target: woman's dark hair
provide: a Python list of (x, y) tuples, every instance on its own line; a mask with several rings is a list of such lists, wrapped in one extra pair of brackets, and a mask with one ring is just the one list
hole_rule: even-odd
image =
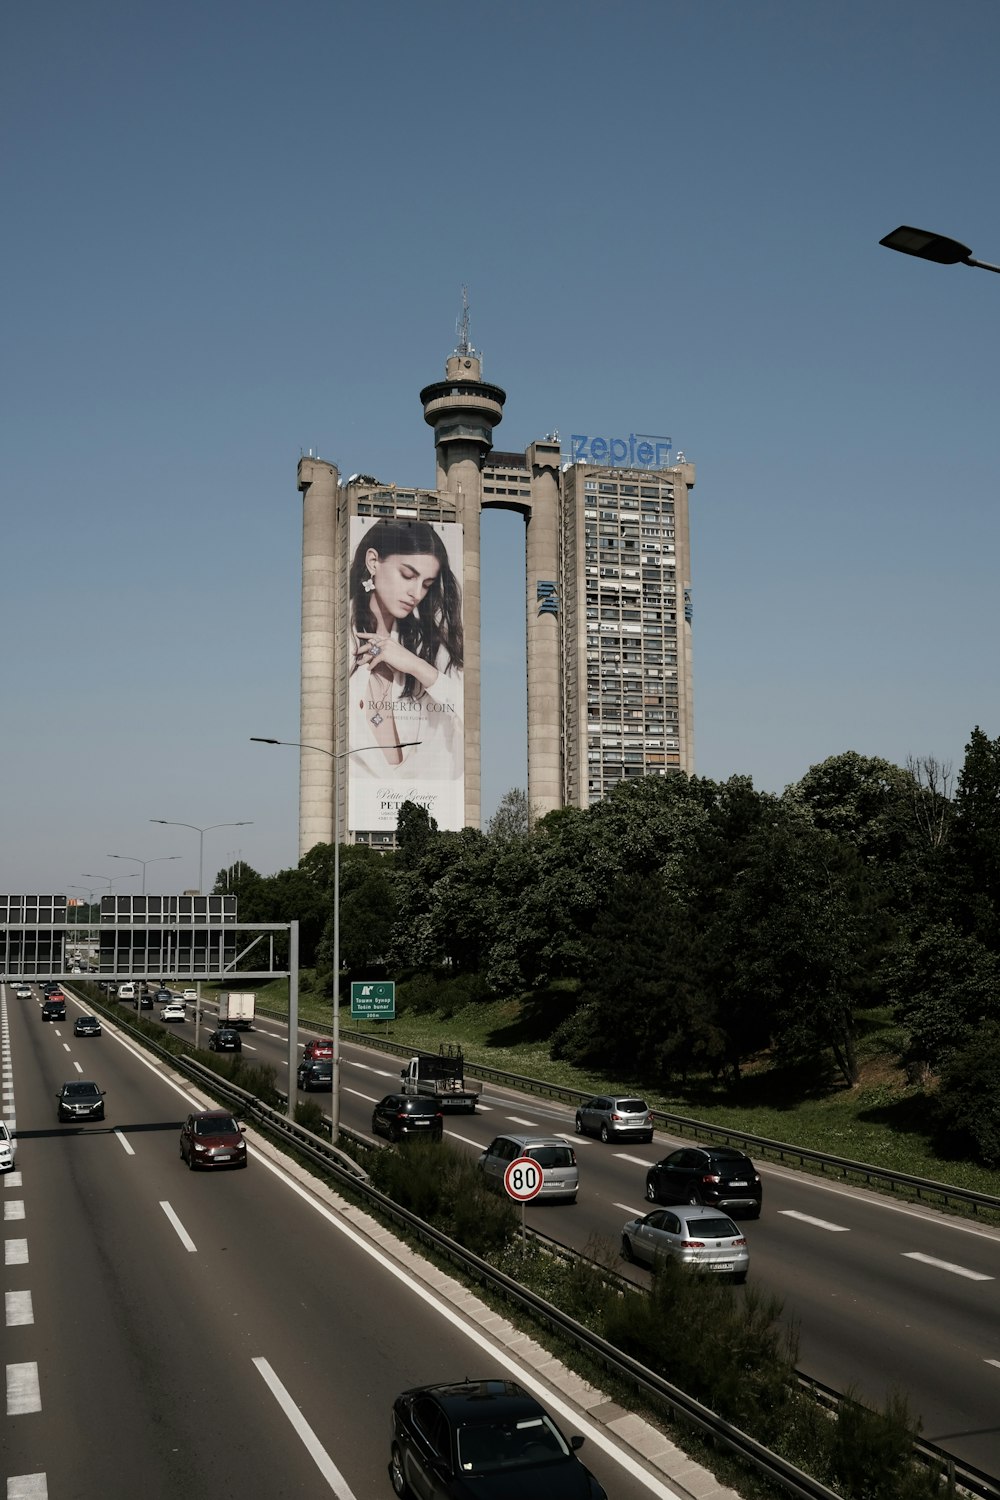
[[(364, 535), (354, 553), (349, 576), (352, 627), (356, 633), (375, 633), (378, 624), (371, 608), (370, 594), (361, 586), (369, 571), (365, 560), (368, 551), (373, 548), (381, 560), (394, 555), (432, 555), (439, 561), (439, 573), (417, 610), (396, 623), (400, 643), (420, 658), (436, 667), (442, 648), (445, 654), (444, 670), (462, 669), (464, 658), (461, 586), (451, 567), (446, 548), (438, 532), (427, 523), (417, 520), (387, 519), (376, 522)], [(414, 698), (421, 696), (424, 690), (409, 673), (404, 683), (403, 697)]]

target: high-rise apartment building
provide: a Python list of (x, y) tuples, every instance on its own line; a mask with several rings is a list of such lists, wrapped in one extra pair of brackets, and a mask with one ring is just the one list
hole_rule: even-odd
[(522, 453), (493, 450), (493, 428), (502, 420), (505, 391), (483, 380), (481, 358), (469, 344), (466, 314), (458, 347), (446, 362), (445, 378), (421, 391), (425, 419), (435, 432), (436, 488), (404, 488), (356, 474), (342, 482), (336, 465), (309, 455), (299, 463), (298, 486), (304, 497), (301, 669), (300, 854), (339, 831), (352, 841), (392, 847), (399, 807), (406, 800), (421, 802), (443, 829), (479, 825), (481, 808), (480, 741), (480, 515), (484, 508), (513, 509), (525, 518), (528, 795), (534, 817), (564, 805), (591, 806), (623, 778), (693, 770), (690, 561), (688, 499), (695, 471), (680, 455), (671, 462), (669, 440), (630, 435), (629, 439), (573, 437), (568, 457), (554, 433), (535, 441)]

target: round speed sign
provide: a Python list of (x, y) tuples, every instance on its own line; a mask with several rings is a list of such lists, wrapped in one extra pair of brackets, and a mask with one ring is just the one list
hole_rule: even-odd
[(537, 1162), (528, 1157), (522, 1156), (511, 1161), (505, 1169), (503, 1180), (505, 1189), (509, 1196), (516, 1201), (523, 1203), (535, 1198), (540, 1192), (542, 1187), (542, 1171)]

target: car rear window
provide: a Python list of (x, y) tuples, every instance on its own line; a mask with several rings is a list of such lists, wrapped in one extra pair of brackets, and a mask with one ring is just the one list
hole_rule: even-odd
[(616, 1101), (616, 1107), (620, 1112), (627, 1113), (644, 1113), (648, 1112), (648, 1107), (645, 1101), (641, 1099), (631, 1098), (633, 1099), (621, 1099)]
[(570, 1146), (549, 1146), (533, 1147), (527, 1150), (525, 1154), (533, 1159), (543, 1168), (558, 1168), (574, 1166), (576, 1160), (574, 1151)]
[(687, 1219), (687, 1231), (693, 1237), (703, 1239), (717, 1239), (741, 1236), (741, 1231), (735, 1223), (727, 1217), (721, 1216), (711, 1218)]
[(438, 1114), (437, 1106), (433, 1100), (425, 1099), (405, 1099), (402, 1103), (403, 1112), (415, 1114)]

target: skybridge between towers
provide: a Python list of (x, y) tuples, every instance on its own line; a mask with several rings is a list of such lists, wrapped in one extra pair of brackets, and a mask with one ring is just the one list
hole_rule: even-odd
[[(297, 923), (242, 923), (237, 920), (237, 898), (232, 895), (102, 896), (98, 923), (81, 923), (64, 895), (0, 895), (0, 980), (80, 980), (85, 978), (115, 981), (169, 977), (176, 980), (219, 981), (238, 973), (240, 980), (266, 980), (287, 976), (297, 963)], [(83, 963), (79, 957), (83, 949), (98, 956)], [(276, 942), (282, 942), (282, 962), (276, 952)]]

